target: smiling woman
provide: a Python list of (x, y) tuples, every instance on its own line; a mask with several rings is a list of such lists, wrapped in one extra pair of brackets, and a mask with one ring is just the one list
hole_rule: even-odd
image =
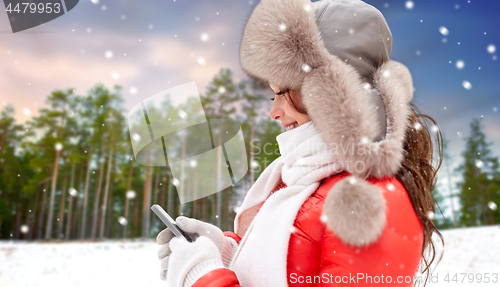
[(181, 241), (174, 238), (170, 247), (163, 230), (159, 235), (164, 273), (169, 286), (183, 287), (270, 286), (276, 287), (297, 286), (412, 286), (422, 258), (426, 268), (431, 265), (424, 253), (434, 248), (431, 237), (434, 232), (440, 235), (432, 220), (434, 209), (432, 193), (442, 155), (440, 133), (437, 129), (438, 163), (436, 169), (433, 165), (433, 143), (425, 119), (436, 126), (433, 118), (420, 114), (413, 104), (413, 86), (411, 74), (403, 64), (389, 59), (392, 49), (392, 35), (383, 15), (376, 8), (359, 0), (323, 0), (312, 3), (308, 0), (262, 0), (256, 7), (245, 28), (240, 49), (240, 60), (243, 70), (252, 78), (268, 83), (275, 94), (270, 116), (287, 130), (276, 137), (281, 155), (266, 168), (248, 192), (234, 220), (235, 233), (218, 230), (206, 223), (182, 219), (177, 223), (181, 229), (199, 234), (212, 240)]
[(281, 89), (277, 88), (274, 84), (271, 83), (270, 86), (275, 93), (275, 97), (271, 99), (273, 102), (273, 106), (270, 111), (270, 115), (272, 119), (280, 121), (282, 125), (287, 131), (303, 124), (310, 121), (311, 119), (307, 114), (302, 102), (301, 97), (299, 90)]

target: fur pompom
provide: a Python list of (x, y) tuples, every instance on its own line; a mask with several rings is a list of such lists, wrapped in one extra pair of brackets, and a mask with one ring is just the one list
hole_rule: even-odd
[(384, 229), (386, 222), (386, 208), (385, 199), (381, 191), (375, 186), (360, 178), (349, 176), (334, 185), (326, 197), (322, 215), (328, 228), (330, 228), (345, 244), (355, 247), (367, 246), (375, 242), (381, 235)]

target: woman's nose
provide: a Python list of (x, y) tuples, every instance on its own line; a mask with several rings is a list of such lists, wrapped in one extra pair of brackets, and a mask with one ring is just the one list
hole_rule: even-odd
[(277, 105), (276, 100), (275, 101), (272, 108), (270, 112), (270, 117), (275, 120), (279, 120), (280, 119), (284, 116), (284, 112), (282, 108)]

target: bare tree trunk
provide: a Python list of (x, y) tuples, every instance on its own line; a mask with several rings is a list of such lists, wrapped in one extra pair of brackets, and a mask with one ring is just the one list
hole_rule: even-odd
[(106, 212), (109, 189), (110, 183), (112, 166), (113, 162), (114, 142), (114, 138), (112, 135), (111, 139), (109, 156), (108, 161), (108, 165), (106, 175), (106, 179), (104, 191), (104, 201), (102, 205), (102, 216), (99, 235), (100, 238), (104, 238), (104, 230), (106, 219)]
[[(168, 204), (168, 212), (174, 212), (174, 202), (173, 191), (174, 193), (172, 186), (173, 186), (172, 181), (171, 183), (169, 179), (168, 192), (167, 190)], [(175, 214), (174, 215), (175, 217)]]
[(162, 207), (166, 207), (165, 203), (166, 197), (166, 190), (168, 182), (167, 172), (168, 170), (168, 166), (163, 169), (162, 182), (162, 184), (159, 203)]
[[(62, 190), (62, 194), (61, 198), (59, 215), (58, 226), (57, 238), (63, 238), (64, 236), (63, 229), (63, 225), (65, 217), (65, 207), (66, 197), (67, 177), (67, 172), (65, 172), (64, 175)], [(74, 172), (75, 164), (73, 161), (72, 168), (72, 172), (71, 177), (74, 177)]]
[[(112, 213), (113, 207), (112, 209), (113, 199), (113, 179), (111, 179), (110, 186), (110, 191), (108, 195), (107, 204), (107, 214), (105, 218), (105, 238), (111, 238), (110, 232), (111, 230), (112, 217)], [(113, 177), (113, 175), (110, 176)]]
[[(193, 189), (194, 197), (192, 198), (197, 198), (197, 194), (198, 190), (197, 191), (198, 185), (198, 178), (197, 173), (195, 170), (194, 179)], [(196, 218), (197, 212), (197, 202), (201, 201), (198, 199), (199, 200), (194, 200), (193, 202), (192, 217), (195, 218)]]
[[(152, 183), (152, 174), (151, 167), (146, 165), (145, 170), (144, 195), (143, 200), (143, 220), (142, 237), (146, 238), (150, 235), (149, 234), (150, 208)], [(148, 159), (150, 155), (148, 154)]]
[[(184, 157), (185, 159), (186, 147), (187, 135), (186, 133), (183, 137), (182, 142), (182, 147), (181, 158), (183, 159), (181, 162), (181, 169), (180, 178), (178, 179), (180, 183), (179, 184), (180, 188), (178, 189), (179, 197), (179, 198), (183, 200), (184, 196), (184, 176), (185, 162)], [(179, 212), (182, 216), (183, 214), (183, 206), (182, 201), (179, 205)]]
[(102, 145), (101, 154), (99, 171), (99, 176), (96, 187), (96, 192), (94, 198), (94, 202), (93, 217), (91, 231), (91, 239), (95, 238), (96, 237), (97, 227), (97, 223), (99, 212), (99, 203), (101, 195), (101, 191), (102, 181), (104, 173), (105, 154), (106, 146), (104, 141), (103, 140)]
[[(154, 181), (152, 189), (153, 194), (153, 198), (152, 203), (154, 204), (158, 204), (157, 200), (158, 196), (157, 196), (159, 184), (159, 176), (161, 172), (161, 167), (155, 167), (153, 168), (154, 172)], [(155, 226), (153, 225), (155, 217), (155, 216), (152, 216), (150, 220), (150, 226)]]
[(89, 152), (89, 159), (87, 163), (87, 170), (85, 184), (84, 191), (83, 208), (81, 220), (80, 237), (81, 239), (85, 239), (86, 227), (87, 210), (88, 202), (88, 195), (90, 176), (91, 165), (92, 161), (92, 156), (93, 148), (91, 145)]
[(37, 228), (37, 239), (41, 239), (43, 236), (42, 237), (43, 224), (43, 220), (45, 216), (45, 212), (47, 192), (48, 185), (48, 181), (45, 181), (44, 187), (43, 190), (43, 195), (41, 212), (40, 216), (40, 220), (39, 224)]
[(54, 163), (54, 167), (52, 180), (51, 191), (49, 207), (49, 212), (46, 227), (45, 239), (50, 239), (52, 236), (52, 223), (54, 208), (55, 196), (55, 192), (56, 190), (58, 173), (61, 150), (56, 150), (56, 158)]
[(73, 214), (74, 214), (72, 211), (73, 207), (73, 203), (74, 199), (73, 196), (69, 196), (69, 201), (68, 214), (66, 218), (66, 225), (65, 236), (66, 240), (69, 240), (70, 238), (70, 234), (72, 226), (72, 222)]
[[(34, 231), (36, 224), (36, 217), (35, 219), (37, 212), (36, 214), (38, 203), (38, 199), (39, 195), (38, 186), (37, 186), (35, 198), (35, 200), (33, 204), (33, 209), (30, 210), (30, 217), (29, 223), (28, 225), (29, 227), (28, 240), (31, 240), (33, 237)], [(32, 216), (31, 215), (32, 213), (34, 215)], [(32, 220), (31, 217), (32, 217), (34, 218)], [(1, 227), (0, 229), (1, 231)]]
[[(126, 196), (128, 195), (126, 194), (125, 211), (124, 217), (127, 221), (127, 225), (126, 223), (123, 227), (123, 238), (126, 238), (128, 226), (130, 225), (128, 216), (130, 199)], [(131, 191), (131, 184), (133, 172), (133, 166), (134, 162), (132, 159), (130, 162), (128, 177), (127, 182), (127, 187), (126, 192)]]
[(133, 225), (135, 228), (131, 235), (134, 236), (140, 236), (140, 234), (139, 230), (141, 230), (140, 227), (140, 213), (141, 205), (140, 198), (137, 194), (134, 204), (133, 209), (134, 207), (133, 221)]
[(24, 200), (19, 200), (16, 206), (16, 212), (14, 228), (14, 239), (19, 239), (20, 237), (19, 233), (22, 219), (21, 220), (22, 211)]
[(158, 196), (157, 195), (159, 187), (160, 182), (159, 181), (160, 179), (161, 167), (156, 167), (154, 168), (155, 174), (154, 186), (153, 190), (154, 194), (153, 195), (153, 203), (158, 203), (157, 200)]
[(27, 240), (29, 239), (29, 233), (31, 229), (30, 223), (31, 219), (31, 211), (30, 207), (31, 203), (31, 197), (28, 197), (27, 199), (26, 208), (25, 212), (26, 212), (25, 220), (25, 224), (28, 228), (27, 232), (25, 233), (24, 234), (24, 239)]

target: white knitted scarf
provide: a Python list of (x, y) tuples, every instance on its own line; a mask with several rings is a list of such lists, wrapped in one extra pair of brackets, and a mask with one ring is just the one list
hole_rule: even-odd
[[(286, 268), (289, 238), (293, 228), (294, 221), (301, 206), (318, 188), (321, 180), (340, 171), (339, 165), (335, 165), (335, 156), (329, 153), (320, 133), (310, 121), (277, 136), (281, 156), (271, 163), (263, 172), (248, 192), (235, 218), (234, 227), (238, 233), (240, 216), (248, 209), (260, 203), (265, 202), (251, 223), (240, 243), (229, 268), (235, 272), (242, 287), (262, 287), (266, 286), (281, 287), (288, 287), (288, 281)], [(266, 199), (281, 177), (287, 187), (279, 190)]]

